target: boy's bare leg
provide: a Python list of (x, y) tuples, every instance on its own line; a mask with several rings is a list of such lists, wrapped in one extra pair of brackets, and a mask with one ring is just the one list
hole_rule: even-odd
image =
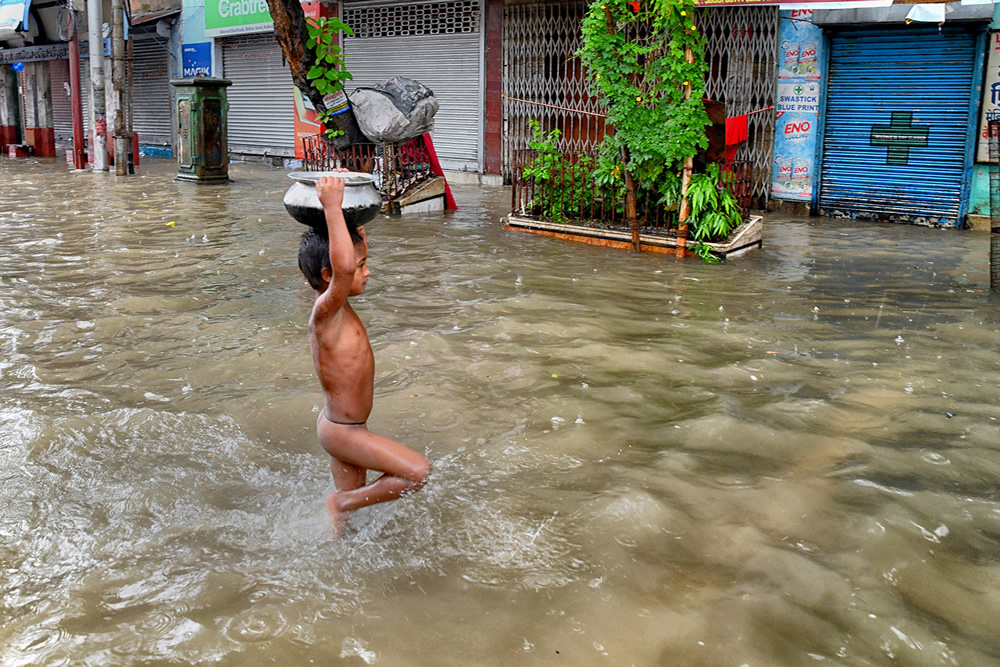
[[(331, 456), (330, 461), (331, 471), (337, 492), (352, 490), (364, 486), (366, 482), (367, 470), (358, 466), (342, 462)], [(336, 509), (335, 502), (336, 491), (327, 497), (327, 505), (331, 518), (332, 528), (335, 534), (340, 532), (342, 525), (347, 518), (347, 514)]]
[[(343, 425), (321, 420), (319, 424), (319, 438), (322, 445), (336, 462), (331, 462), (331, 471), (337, 466), (334, 476), (338, 491), (328, 497), (327, 503), (335, 522), (343, 521), (345, 514), (358, 508), (398, 498), (405, 493), (419, 490), (424, 484), (430, 469), (430, 463), (423, 455), (397, 442), (370, 432), (363, 426)], [(352, 488), (358, 477), (351, 477), (351, 469), (360, 470), (370, 469), (385, 473), (371, 484), (363, 485), (364, 478), (361, 474), (361, 485)], [(340, 484), (338, 477), (343, 478), (344, 486)]]

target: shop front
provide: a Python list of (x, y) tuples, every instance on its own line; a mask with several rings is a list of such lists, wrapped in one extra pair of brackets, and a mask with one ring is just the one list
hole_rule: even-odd
[(925, 22), (914, 4), (899, 4), (881, 7), (870, 4), (823, 10), (818, 2), (783, 11), (777, 87), (772, 196), (776, 202), (799, 201), (814, 214), (947, 227), (962, 227), (976, 211), (972, 201), (974, 165), (982, 110), (982, 90), (988, 26), (993, 16), (993, 5), (965, 5), (955, 2), (940, 5), (941, 21)]

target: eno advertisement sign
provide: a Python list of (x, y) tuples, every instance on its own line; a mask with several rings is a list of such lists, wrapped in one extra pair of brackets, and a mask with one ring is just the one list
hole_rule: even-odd
[(772, 194), (775, 198), (803, 201), (811, 201), (815, 183), (815, 157), (818, 137), (817, 128), (820, 105), (820, 93), (822, 81), (822, 30), (811, 22), (812, 10), (799, 9), (781, 11), (779, 66), (777, 88)]
[(219, 37), (233, 35), (272, 31), (273, 23), (266, 0), (205, 0), (205, 33), (207, 37)]

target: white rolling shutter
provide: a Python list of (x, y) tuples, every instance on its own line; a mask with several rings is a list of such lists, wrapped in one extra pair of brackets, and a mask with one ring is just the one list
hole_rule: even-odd
[(230, 152), (293, 156), (295, 144), (294, 129), (294, 88), (289, 67), (283, 60), (282, 51), (273, 33), (267, 33), (226, 38), (222, 44), (224, 78), (232, 81), (232, 85), (226, 89), (229, 106), (228, 121), (228, 144)]
[[(169, 41), (150, 35), (133, 34), (134, 42), (132, 46), (132, 124), (141, 144), (173, 145), (173, 125), (172, 116), (173, 92), (170, 83), (171, 75)], [(112, 125), (112, 120), (109, 116), (108, 123)]]
[(482, 14), (480, 0), (453, 0), (449, 1), (416, 2), (404, 5), (373, 2), (345, 2), (343, 6), (344, 21), (351, 27), (356, 36), (344, 38), (345, 62), (354, 79), (347, 87), (349, 92), (357, 87), (370, 87), (390, 77), (401, 76), (419, 81), (433, 91), (440, 107), (435, 117), (432, 139), (443, 168), (479, 171), (482, 157), (483, 82)]

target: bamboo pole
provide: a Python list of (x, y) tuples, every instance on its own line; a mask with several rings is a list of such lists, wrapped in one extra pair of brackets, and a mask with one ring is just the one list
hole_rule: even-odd
[[(681, 202), (678, 223), (676, 257), (683, 258), (691, 253), (686, 249), (689, 230), (687, 221), (690, 215), (690, 206), (687, 195), (693, 170), (693, 155), (685, 159), (682, 176), (681, 191)], [(684, 84), (684, 101), (689, 100), (692, 92), (692, 85), (690, 81)], [(691, 47), (685, 47), (685, 59), (688, 64), (694, 63), (694, 56)]]
[(626, 214), (627, 222), (631, 231), (633, 247), (634, 251), (641, 252), (641, 247), (639, 235), (639, 226), (637, 216), (637, 206), (634, 183), (632, 176), (628, 168), (629, 157), (627, 147), (623, 147), (623, 157), (624, 173), (626, 188)]

